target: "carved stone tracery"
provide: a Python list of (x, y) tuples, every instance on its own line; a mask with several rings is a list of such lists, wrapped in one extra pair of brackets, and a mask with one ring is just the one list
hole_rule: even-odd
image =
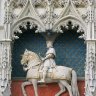
[[(28, 24), (29, 25), (29, 29), (35, 28), (36, 29), (35, 33), (38, 33), (41, 29), (41, 31), (44, 30), (40, 28), (42, 27), (38, 24), (37, 24), (33, 21), (31, 20), (30, 22), (30, 18), (29, 20), (24, 20), (26, 21), (20, 22), (17, 26), (13, 25), (15, 26), (13, 30), (12, 29), (13, 34), (12, 32), (12, 38), (14, 39), (18, 39), (19, 37), (15, 35), (18, 33), (22, 34), (22, 29), (23, 27), (26, 31), (27, 29)], [(37, 21), (37, 23), (38, 23), (38, 22)]]
[[(21, 27), (25, 29), (27, 29), (27, 25), (29, 21), (29, 25), (30, 29), (35, 28), (36, 28), (36, 31), (34, 32), (46, 32), (50, 31), (50, 33), (53, 32), (62, 33), (62, 28), (68, 29), (69, 28), (68, 24), (71, 20), (72, 24), (71, 28), (75, 28), (78, 27), (77, 30), (77, 32), (81, 34), (80, 38), (82, 38), (86, 40), (87, 46), (86, 60), (85, 77), (85, 83), (86, 81), (85, 88), (85, 96), (95, 96), (94, 93), (96, 89), (96, 65), (95, 67), (96, 59), (95, 53), (96, 47), (95, 49), (96, 45), (95, 40), (96, 39), (95, 32), (96, 31), (94, 27), (96, 27), (95, 24), (94, 6), (93, 6), (96, 1), (92, 0), (8, 0), (5, 4), (5, 11), (6, 9), (5, 16), (5, 26), (4, 24), (5, 32), (5, 38), (6, 40), (1, 42), (0, 43), (0, 48), (2, 51), (0, 59), (0, 82), (0, 89), (3, 92), (8, 88), (10, 87), (11, 73), (11, 61), (10, 52), (11, 48), (10, 45), (11, 41), (5, 41), (7, 40), (13, 39), (18, 39), (19, 37), (15, 34), (19, 33), (21, 34), (22, 32)], [(81, 8), (86, 13), (80, 13), (79, 8)], [(53, 44), (53, 42), (48, 39), (47, 42), (48, 44), (48, 42)], [(5, 96), (10, 96), (8, 95), (2, 95)], [(25, 10), (26, 8), (26, 12), (24, 12)]]
[[(56, 7), (58, 6), (58, 7), (62, 6), (60, 7), (64, 7), (68, 1), (69, 0), (52, 0), (49, 2), (53, 2)], [(76, 6), (80, 6), (83, 7), (87, 5), (89, 3), (88, 0), (72, 0), (72, 1)], [(10, 0), (10, 3), (13, 3), (15, 7), (16, 6), (20, 5), (24, 6), (25, 5), (27, 0)], [(37, 6), (37, 5), (40, 6), (41, 5), (42, 7), (42, 4), (44, 8), (45, 4), (46, 6), (47, 0), (32, 0), (32, 3)]]

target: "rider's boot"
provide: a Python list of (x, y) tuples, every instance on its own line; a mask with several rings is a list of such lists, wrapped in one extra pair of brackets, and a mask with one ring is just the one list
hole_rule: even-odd
[(43, 79), (41, 79), (40, 82), (45, 82), (45, 80)]
[(46, 74), (45, 70), (43, 73), (43, 78), (39, 81), (41, 82), (45, 82)]

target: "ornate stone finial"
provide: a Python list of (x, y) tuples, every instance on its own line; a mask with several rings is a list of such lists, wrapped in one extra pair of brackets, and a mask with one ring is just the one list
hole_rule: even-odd
[(47, 4), (50, 5), (51, 5), (53, 0), (46, 0)]
[(88, 0), (89, 4), (92, 5), (93, 5), (94, 1), (95, 0)]

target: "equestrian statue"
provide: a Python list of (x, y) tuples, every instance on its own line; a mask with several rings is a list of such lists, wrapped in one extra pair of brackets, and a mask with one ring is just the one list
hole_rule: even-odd
[(63, 66), (57, 66), (55, 60), (56, 54), (55, 49), (51, 46), (52, 47), (48, 47), (48, 49), (44, 58), (42, 58), (34, 52), (30, 51), (26, 49), (22, 57), (21, 62), (21, 63), (23, 66), (24, 71), (27, 71), (27, 75), (26, 77), (28, 81), (29, 82), (25, 82), (22, 84), (22, 88), (23, 94), (24, 96), (28, 96), (27, 95), (25, 91), (24, 87), (29, 84), (33, 84), (33, 85), (35, 96), (39, 96), (38, 93), (37, 86), (38, 88), (37, 84), (41, 82), (43, 83), (44, 82), (46, 83), (48, 80), (53, 81), (55, 81), (56, 80), (60, 88), (60, 91), (54, 96), (59, 96), (64, 92), (65, 92), (67, 88), (68, 91), (70, 96), (80, 96), (79, 93), (77, 83), (77, 75), (75, 71), (71, 68)]

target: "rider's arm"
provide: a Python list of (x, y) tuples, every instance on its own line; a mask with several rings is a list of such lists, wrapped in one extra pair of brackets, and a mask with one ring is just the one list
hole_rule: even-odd
[(45, 58), (42, 60), (45, 61), (46, 59), (53, 58), (54, 58), (54, 54), (50, 53), (48, 54), (47, 54)]

